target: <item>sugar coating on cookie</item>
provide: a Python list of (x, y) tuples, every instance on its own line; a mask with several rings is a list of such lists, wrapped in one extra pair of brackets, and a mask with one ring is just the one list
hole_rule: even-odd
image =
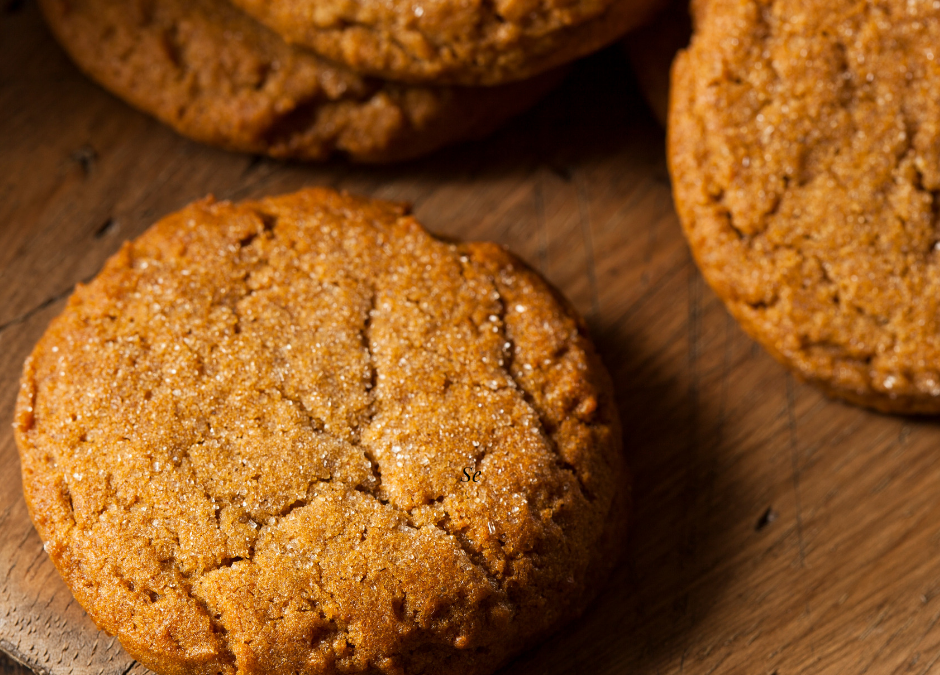
[(664, 2), (657, 0), (500, 0), (491, 3), (474, 0), (360, 0), (351, 3), (342, 0), (232, 0), (237, 5), (292, 43), (307, 46), (320, 54), (357, 70), (398, 81), (475, 85), (495, 85), (527, 78), (600, 49), (646, 20)]
[(669, 129), (669, 157), (677, 205), (685, 232), (704, 275), (745, 329), (782, 361), (837, 396), (886, 411), (940, 413), (940, 259), (938, 225), (940, 178), (940, 4), (929, 1), (890, 0), (882, 3), (779, 0), (768, 2), (710, 0), (695, 4), (697, 30), (690, 46), (674, 66)]
[(117, 636), (131, 655), (160, 673), (486, 673), (584, 608), (615, 561), (629, 500), (609, 379), (574, 312), (547, 284), (502, 248), (488, 243), (448, 243), (432, 237), (400, 206), (315, 189), (239, 205), (207, 199), (163, 219), (112, 257), (95, 280), (79, 287), (26, 361), (14, 419), (27, 503), (45, 547), (73, 593), (101, 628)]
[(523, 83), (485, 90), (396, 84), (364, 76), (291, 45), (223, 0), (41, 0), (40, 4), (57, 39), (86, 73), (112, 92), (192, 139), (229, 149), (302, 160), (320, 160), (339, 154), (364, 163), (410, 159), (458, 141), (482, 137), (538, 100), (562, 79), (556, 71)]

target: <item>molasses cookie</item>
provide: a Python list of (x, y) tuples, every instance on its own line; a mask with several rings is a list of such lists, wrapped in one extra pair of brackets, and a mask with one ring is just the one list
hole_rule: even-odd
[(674, 69), (669, 128), (669, 156), (677, 206), (689, 243), (706, 278), (744, 328), (776, 357), (831, 394), (887, 412), (940, 413), (940, 249), (938, 238), (940, 151), (940, 3), (889, 0), (880, 3), (846, 0), (778, 0), (766, 1), (710, 0), (693, 5), (696, 31), (689, 49), (679, 56)]
[(616, 561), (629, 499), (611, 383), (572, 308), (540, 278), (496, 244), (443, 242), (429, 235), (401, 206), (315, 189), (240, 205), (206, 199), (164, 219), (112, 257), (91, 284), (80, 285), (26, 362), (14, 419), (28, 507), (49, 555), (82, 606), (141, 663), (162, 674), (487, 673), (582, 610)]
[(406, 86), (365, 77), (324, 60), (308, 51), (287, 45), (280, 38), (222, 0), (40, 0), (48, 22), (58, 39), (85, 72), (122, 98), (195, 140), (230, 149), (304, 160), (322, 160), (336, 152), (362, 162), (398, 160), (419, 156), (451, 142), (483, 136), (536, 101), (562, 78), (557, 71), (532, 80), (492, 90)]
[(471, 85), (494, 85), (526, 78), (598, 50), (640, 24), (661, 4), (660, 0), (502, 0), (493, 3), (479, 0), (374, 0), (233, 0), (235, 4), (285, 37), (288, 42), (303, 45), (328, 58), (362, 72), (401, 81)]

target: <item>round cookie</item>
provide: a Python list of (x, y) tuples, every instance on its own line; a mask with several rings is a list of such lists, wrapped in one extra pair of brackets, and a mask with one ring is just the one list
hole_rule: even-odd
[(55, 36), (85, 72), (114, 93), (192, 139), (229, 149), (304, 160), (320, 160), (338, 152), (363, 163), (408, 159), (457, 141), (481, 137), (530, 106), (560, 81), (562, 74), (556, 71), (525, 82), (491, 90), (408, 86), (367, 78), (329, 62), (304, 49), (292, 47), (223, 0), (39, 0)]
[(620, 549), (629, 497), (611, 385), (577, 315), (541, 278), (500, 247), (486, 243), (449, 243), (431, 237), (401, 206), (314, 189), (240, 205), (206, 199), (165, 218), (112, 257), (95, 280), (79, 287), (26, 361), (14, 422), (27, 504), (45, 548), (81, 605), (143, 665), (164, 674), (487, 673), (582, 610), (608, 574)]
[(600, 49), (639, 25), (663, 2), (659, 0), (500, 0), (492, 3), (479, 0), (294, 0), (232, 0), (235, 4), (295, 44), (303, 45), (326, 57), (359, 71), (400, 81), (470, 85), (495, 85), (530, 77)]
[(940, 60), (935, 52), (940, 41), (940, 3), (889, 0), (879, 4), (842, 0), (746, 2), (710, 0), (693, 5), (696, 30), (690, 48), (675, 62), (669, 126), (669, 157), (677, 206), (687, 238), (705, 277), (745, 329), (777, 358), (832, 394), (885, 412), (940, 413), (940, 255), (937, 231), (940, 182)]

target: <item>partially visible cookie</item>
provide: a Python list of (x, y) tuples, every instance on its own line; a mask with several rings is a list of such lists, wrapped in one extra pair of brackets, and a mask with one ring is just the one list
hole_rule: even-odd
[(705, 277), (741, 324), (776, 357), (835, 396), (887, 412), (940, 413), (940, 237), (938, 224), (940, 181), (940, 3), (893, 0), (877, 3), (851, 0), (710, 0), (694, 5), (696, 31), (690, 47), (675, 62), (669, 126), (669, 157), (677, 206), (688, 240)]
[(491, 3), (478, 0), (290, 0), (232, 0), (238, 6), (285, 37), (289, 42), (309, 47), (320, 54), (362, 72), (400, 81), (470, 85), (495, 85), (530, 77), (600, 49), (645, 21), (661, 4), (663, 0), (500, 0)]
[(629, 496), (610, 381), (574, 311), (545, 282), (506, 251), (488, 243), (447, 243), (431, 237), (401, 206), (315, 190), (239, 204), (205, 200), (165, 218), (110, 259), (96, 279), (77, 290), (26, 361), (14, 422), (27, 504), (46, 549), (80, 604), (143, 665), (166, 674), (489, 673), (513, 655), (580, 612), (597, 591), (619, 554)]
[(535, 102), (562, 78), (556, 71), (532, 80), (492, 90), (398, 85), (365, 77), (290, 45), (222, 0), (39, 0), (55, 36), (84, 71), (115, 94), (195, 140), (230, 149), (293, 159), (320, 160), (338, 153), (364, 163), (412, 158), (453, 142), (485, 135)]

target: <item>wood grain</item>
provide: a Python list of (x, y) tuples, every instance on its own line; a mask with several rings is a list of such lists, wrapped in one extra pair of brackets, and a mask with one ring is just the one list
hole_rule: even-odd
[[(158, 217), (210, 192), (221, 198), (259, 197), (317, 183), (414, 204), (420, 220), (444, 235), (501, 241), (541, 269), (585, 313), (616, 383), (628, 451), (635, 469), (637, 513), (622, 562), (602, 597), (583, 618), (506, 669), (521, 675), (572, 673), (892, 674), (940, 672), (940, 428), (935, 421), (882, 416), (834, 402), (789, 376), (738, 329), (692, 265), (671, 205), (661, 129), (650, 119), (619, 51), (589, 60), (545, 103), (492, 139), (401, 166), (367, 169), (341, 164), (304, 167), (226, 153), (190, 144), (86, 81), (51, 41), (31, 1), (7, 0), (0, 27), (0, 419), (10, 420), (22, 361), (76, 282), (91, 277), (124, 238), (136, 236)], [(98, 632), (64, 588), (29, 523), (19, 484), (19, 466), (8, 423), (0, 431), (0, 647), (39, 672), (55, 675), (145, 675), (113, 639)], [(0, 661), (0, 672), (22, 672)]]

